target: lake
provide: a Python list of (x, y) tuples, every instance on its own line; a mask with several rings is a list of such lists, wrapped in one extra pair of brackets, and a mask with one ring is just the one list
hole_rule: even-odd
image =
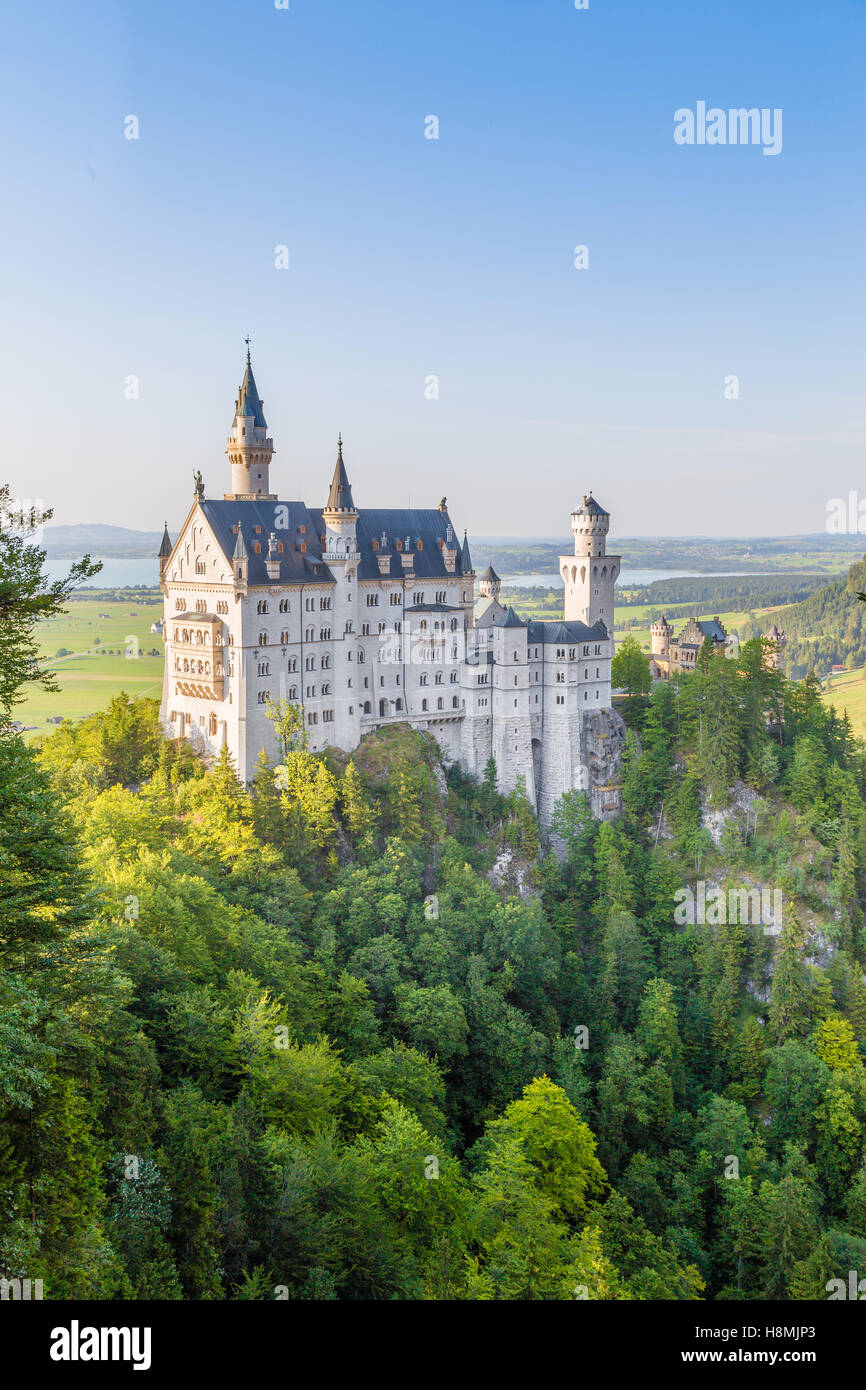
[[(86, 593), (88, 588), (110, 588), (137, 587), (143, 585), (159, 587), (159, 567), (157, 558), (105, 558), (93, 556), (93, 560), (102, 559), (103, 568), (101, 572), (80, 589)], [(52, 581), (65, 578), (74, 562), (70, 559), (60, 560), (46, 560), (44, 570)]]
[[(87, 587), (108, 588), (147, 585), (157, 587), (160, 579), (157, 558), (103, 558), (103, 570)], [(744, 572), (700, 572), (675, 570), (623, 569), (618, 582), (619, 587), (649, 584), (657, 580), (685, 578), (738, 577)], [(562, 588), (564, 583), (558, 572), (506, 576), (502, 580), (503, 586), (530, 588)], [(48, 560), (44, 567), (50, 579), (55, 580), (67, 575), (73, 560)]]
[[(671, 570), (659, 570), (623, 569), (617, 582), (618, 587), (628, 588), (637, 585), (647, 585), (660, 580), (690, 577), (702, 578), (719, 577), (745, 577), (744, 572), (702, 572)], [(563, 580), (558, 572), (534, 574), (513, 575), (502, 578), (502, 586), (529, 588), (563, 588)]]

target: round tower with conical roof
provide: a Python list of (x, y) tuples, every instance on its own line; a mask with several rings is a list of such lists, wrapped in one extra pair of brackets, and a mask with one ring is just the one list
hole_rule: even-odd
[(255, 384), (248, 345), (245, 371), (236, 402), (231, 434), (227, 439), (226, 451), (232, 467), (232, 491), (224, 495), (226, 499), (275, 499), (275, 494), (270, 494), (269, 469), (274, 450), (273, 440), (268, 437), (262, 402)]
[(664, 614), (660, 619), (651, 625), (651, 652), (654, 657), (668, 658), (671, 639), (673, 635), (673, 627), (668, 622)]
[(501, 588), (501, 582), (500, 578), (491, 565), (488, 566), (479, 582), (478, 592), (480, 597), (498, 600)]
[(614, 586), (621, 569), (621, 557), (606, 555), (606, 542), (611, 516), (593, 497), (591, 491), (571, 515), (571, 527), (574, 537), (574, 554), (560, 557), (560, 571), (565, 585), (564, 616), (567, 621), (578, 620), (592, 627), (601, 621), (609, 632), (613, 630), (614, 616)]

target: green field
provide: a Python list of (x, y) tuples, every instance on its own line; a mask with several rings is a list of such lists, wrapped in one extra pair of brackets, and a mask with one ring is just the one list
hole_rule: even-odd
[[(563, 590), (558, 590), (551, 593), (540, 589), (534, 596), (531, 590), (502, 589), (501, 601), (507, 605), (512, 603), (521, 616), (538, 620), (556, 620), (562, 616)], [(649, 651), (651, 640), (650, 630), (652, 615), (663, 610), (664, 604), (625, 605), (617, 604), (615, 608), (615, 639), (619, 644), (626, 635), (633, 635), (645, 650)], [(777, 606), (761, 609), (720, 611), (711, 605), (709, 609), (702, 605), (697, 607), (698, 618), (704, 619), (718, 615), (729, 634), (739, 631), (749, 617), (759, 619), (766, 618), (766, 626), (770, 625), (775, 617), (778, 621), (783, 610)], [(689, 606), (688, 614), (669, 616), (675, 635), (679, 633), (695, 610), (695, 606)], [(667, 606), (672, 611), (679, 606), (673, 603)]]
[(866, 670), (860, 669), (829, 677), (825, 685), (825, 702), (833, 706), (840, 714), (847, 711), (855, 734), (862, 738), (866, 738)]
[[(50, 718), (80, 718), (107, 707), (111, 699), (123, 689), (131, 695), (161, 696), (163, 672), (163, 646), (161, 637), (150, 633), (150, 625), (162, 615), (162, 599), (132, 597), (71, 600), (65, 613), (40, 625), (40, 651), (50, 658), (61, 688), (54, 694), (31, 686), (23, 703), (14, 710), (14, 717), (25, 726), (27, 739), (51, 731)], [(858, 670), (834, 676), (827, 687), (826, 700), (840, 711), (848, 710), (855, 733), (866, 739), (866, 671)], [(615, 636), (618, 644), (626, 634), (634, 635), (647, 651), (650, 645), (649, 605), (616, 608)], [(530, 600), (515, 596), (515, 604), (523, 615), (546, 620), (561, 616), (562, 592), (552, 599), (546, 596)], [(729, 632), (738, 630), (748, 616), (744, 611), (720, 613), (721, 621)], [(775, 615), (783, 625), (782, 610), (752, 610), (752, 617), (765, 617), (768, 626)], [(685, 623), (685, 617), (672, 620), (676, 632)], [(138, 657), (125, 656), (126, 649), (139, 651)], [(72, 655), (55, 656), (63, 647)], [(702, 618), (713, 614), (700, 612)]]
[[(41, 623), (38, 631), (41, 653), (53, 659), (48, 663), (56, 675), (61, 689), (53, 694), (36, 687), (27, 687), (25, 701), (14, 709), (13, 717), (25, 725), (28, 740), (51, 730), (51, 717), (79, 718), (106, 707), (114, 696), (124, 689), (131, 695), (161, 695), (163, 670), (163, 638), (150, 633), (150, 625), (162, 615), (162, 600), (147, 602), (135, 597), (70, 600), (68, 609), (57, 617)], [(55, 656), (64, 647), (71, 655)], [(126, 655), (127, 649), (139, 655)]]

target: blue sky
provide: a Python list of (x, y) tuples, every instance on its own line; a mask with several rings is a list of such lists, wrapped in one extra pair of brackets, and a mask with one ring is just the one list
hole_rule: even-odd
[[(268, 0), (92, 1), (85, 10), (52, 1), (6, 13), (0, 91), (4, 208), (0, 231), (4, 278), (5, 473), (18, 496), (44, 498), (58, 522), (99, 521), (152, 529), (186, 515), (196, 467), (214, 496), (230, 485), (224, 447), (247, 334), (276, 452), (272, 483), (281, 495), (322, 504), (340, 430), (359, 505), (431, 505), (447, 494), (453, 520), (476, 534), (564, 535), (575, 500), (592, 487), (622, 534), (780, 534), (823, 530), (827, 499), (866, 489), (863, 336), (864, 113), (861, 92), (866, 10), (863, 0), (737, 0), (593, 1), (581, 12), (568, 0), (294, 0), (285, 12)], [(675, 145), (674, 111), (697, 104), (783, 109), (783, 152), (774, 158), (755, 147)], [(589, 246), (589, 270), (573, 268), (574, 245)], [(124, 139), (124, 117), (138, 116), (140, 139)], [(740, 399), (724, 399), (725, 377), (738, 375)], [(289, 270), (275, 269), (275, 246), (289, 246)], [(426, 116), (439, 117), (439, 140), (424, 139)], [(439, 377), (439, 399), (424, 397), (428, 376)], [(127, 377), (139, 378), (139, 399), (125, 399)]]

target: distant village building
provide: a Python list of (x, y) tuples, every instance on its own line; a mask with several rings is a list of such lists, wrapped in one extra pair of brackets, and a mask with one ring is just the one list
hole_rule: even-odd
[(281, 501), (271, 489), (269, 469), (274, 451), (248, 354), (226, 450), (231, 464), (231, 488), (220, 500), (206, 497), (203, 479), (197, 474), (193, 504), (174, 544), (165, 530), (159, 554), (166, 651), (161, 721), (169, 735), (188, 739), (208, 756), (228, 748), (241, 779), (250, 780), (261, 749), (277, 762), (277, 738), (268, 715), (269, 701), (287, 700), (300, 706), (311, 751), (334, 745), (350, 752), (370, 729), (401, 722), (434, 735), (446, 757), (478, 779), (492, 757), (504, 793), (521, 783), (543, 822), (549, 822), (556, 801), (569, 789), (585, 790), (596, 817), (609, 817), (619, 810), (618, 770), (625, 728), (611, 701), (614, 593), (621, 558), (605, 554), (610, 516), (589, 494), (571, 516), (574, 552), (559, 558), (565, 591), (563, 621), (526, 621), (500, 603), (501, 580), (490, 566), (477, 584), (466, 535), (459, 541), (443, 497), (437, 509), (357, 508), (339, 440), (336, 463), (325, 507)]
[[(649, 662), (652, 679), (669, 680), (671, 675), (695, 670), (704, 641), (709, 640), (713, 650), (725, 649), (737, 638), (731, 638), (717, 615), (711, 620), (699, 620), (695, 616), (684, 626), (678, 638), (674, 638), (672, 626), (663, 615), (651, 628), (652, 645)], [(763, 636), (773, 646), (765, 651), (764, 662), (766, 668), (775, 665), (777, 670), (784, 671), (787, 636), (774, 622)], [(731, 648), (731, 655), (737, 654), (735, 646)]]
[(667, 680), (674, 674), (694, 670), (704, 641), (709, 639), (714, 650), (726, 647), (729, 635), (717, 615), (711, 620), (698, 620), (695, 616), (684, 626), (678, 638), (674, 638), (672, 626), (664, 615), (651, 627), (651, 641), (650, 672), (654, 679)]
[(785, 657), (787, 640), (786, 633), (774, 622), (765, 634), (766, 639), (772, 643), (775, 650), (767, 654), (767, 664), (775, 664), (777, 670), (783, 672), (785, 668)]
[(150, 626), (151, 634), (162, 636), (164, 629), (164, 625), (162, 620), (158, 620)]

